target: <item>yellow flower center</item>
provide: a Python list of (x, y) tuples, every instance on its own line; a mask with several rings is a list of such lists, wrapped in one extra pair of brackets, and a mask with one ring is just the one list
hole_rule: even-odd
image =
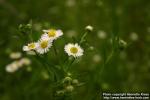
[(42, 41), (40, 44), (41, 48), (43, 48), (43, 49), (47, 47), (48, 45), (48, 41)]
[(78, 52), (78, 49), (75, 47), (71, 47), (73, 48), (70, 48), (71, 53), (75, 53), (74, 54)]
[(34, 43), (30, 43), (29, 45), (28, 43), (28, 48), (30, 49), (34, 49), (35, 48), (35, 44)]
[(56, 30), (55, 29), (51, 29), (48, 33), (49, 38), (50, 37), (54, 37), (56, 34)]

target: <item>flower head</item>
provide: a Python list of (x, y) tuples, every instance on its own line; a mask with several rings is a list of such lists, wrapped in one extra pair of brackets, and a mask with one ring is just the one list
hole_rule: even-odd
[(14, 62), (6, 66), (6, 70), (7, 72), (12, 73), (18, 70), (18, 63)]
[(83, 50), (77, 43), (74, 44), (70, 43), (66, 45), (64, 49), (65, 49), (65, 51), (69, 56), (78, 57), (82, 56), (84, 51)]
[(48, 30), (43, 30), (44, 33), (41, 38), (47, 38), (47, 37), (52, 40), (55, 40), (64, 34), (63, 33), (61, 30), (50, 29)]
[(43, 54), (49, 51), (49, 49), (52, 45), (52, 40), (47, 39), (45, 38), (46, 39), (43, 38), (38, 41), (38, 45), (36, 49), (36, 50), (39, 54)]
[(34, 43), (30, 43), (26, 46), (23, 46), (23, 51), (26, 51), (35, 50), (38, 44), (33, 42)]

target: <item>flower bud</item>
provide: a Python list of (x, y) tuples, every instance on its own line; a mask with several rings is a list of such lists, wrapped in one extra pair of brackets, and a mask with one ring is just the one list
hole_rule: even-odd
[(70, 83), (72, 80), (72, 78), (67, 76), (67, 77), (64, 78), (63, 83)]
[(71, 72), (70, 74), (68, 71), (67, 76), (71, 76)]
[(88, 26), (87, 25), (85, 29), (88, 31), (93, 31), (93, 27), (89, 25)]
[(72, 92), (74, 89), (75, 88), (71, 85), (70, 85), (65, 88), (67, 92)]
[(123, 40), (119, 40), (119, 48), (120, 50), (124, 50), (127, 46), (127, 43)]

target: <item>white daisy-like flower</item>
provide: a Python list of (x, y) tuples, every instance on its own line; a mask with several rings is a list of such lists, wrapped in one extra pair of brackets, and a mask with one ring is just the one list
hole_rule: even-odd
[(6, 66), (6, 71), (12, 73), (18, 70), (19, 67), (17, 62), (14, 62)]
[(49, 37), (49, 39), (54, 40), (55, 40), (64, 34), (63, 33), (61, 30), (50, 29), (48, 30), (43, 30), (44, 34), (40, 37), (43, 38), (41, 39)]
[(41, 39), (38, 41), (38, 45), (36, 49), (36, 52), (40, 54), (43, 54), (48, 52), (50, 47), (52, 46), (52, 40), (46, 39)]
[(78, 57), (82, 56), (84, 51), (77, 43), (73, 44), (74, 43), (70, 43), (66, 45), (65, 45), (64, 49), (65, 51), (69, 56)]
[(26, 46), (23, 46), (23, 51), (26, 51), (35, 50), (38, 45), (39, 44), (32, 42), (34, 43), (30, 43)]

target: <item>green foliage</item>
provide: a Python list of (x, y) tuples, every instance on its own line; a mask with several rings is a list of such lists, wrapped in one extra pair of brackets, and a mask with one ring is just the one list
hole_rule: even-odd
[[(0, 16), (1, 20), (0, 25), (0, 87), (0, 100), (100, 100), (103, 92), (150, 92), (149, 86), (150, 82), (149, 72), (150, 70), (150, 50), (149, 46), (150, 40), (150, 15), (149, 11), (150, 7), (150, 1), (146, 0), (57, 0), (24, 0), (20, 2), (20, 0), (2, 0), (0, 3)], [(37, 41), (42, 34), (42, 29), (49, 29), (51, 28), (63, 30), (64, 36), (53, 42), (53, 46), (48, 53), (41, 55), (37, 54), (34, 52), (23, 52), (22, 47), (28, 43)], [(64, 50), (64, 46), (68, 43), (79, 43), (80, 46), (84, 48), (84, 55), (76, 60), (74, 57), (68, 57)], [(28, 58), (31, 62), (31, 64), (24, 65), (18, 69), (13, 73), (6, 72), (6, 66), (16, 61), (19, 61), (24, 58)], [(20, 58), (11, 59), (10, 56), (13, 52), (19, 52), (22, 54)], [(93, 25), (93, 30), (91, 31), (83, 29), (88, 25)]]

